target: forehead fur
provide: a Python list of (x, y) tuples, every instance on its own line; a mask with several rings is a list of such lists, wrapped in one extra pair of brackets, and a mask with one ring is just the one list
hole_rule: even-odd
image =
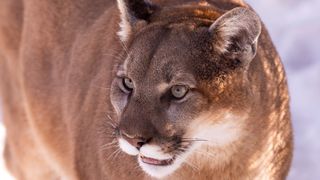
[(204, 79), (210, 77), (213, 72), (214, 62), (217, 58), (214, 57), (212, 41), (207, 27), (198, 26), (194, 22), (182, 23), (184, 24), (176, 23), (172, 23), (164, 25), (156, 25), (145, 28), (136, 35), (130, 47), (130, 53), (126, 61), (128, 73), (132, 76), (132, 78), (142, 79), (146, 77), (161, 77), (164, 81), (169, 81), (176, 73), (181, 72), (193, 74), (197, 78)]

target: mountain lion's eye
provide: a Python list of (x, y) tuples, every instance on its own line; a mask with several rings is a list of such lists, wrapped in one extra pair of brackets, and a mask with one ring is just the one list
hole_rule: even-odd
[(176, 85), (172, 87), (171, 90), (171, 94), (172, 94), (174, 98), (179, 99), (181, 99), (185, 97), (185, 96), (188, 92), (189, 88), (187, 86), (181, 85)]
[(126, 77), (122, 79), (123, 86), (127, 91), (131, 92), (133, 90), (134, 86), (133, 82), (130, 78), (126, 78)]

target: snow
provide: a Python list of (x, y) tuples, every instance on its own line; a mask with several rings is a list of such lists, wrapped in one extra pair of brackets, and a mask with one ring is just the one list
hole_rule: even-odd
[[(320, 48), (319, 44), (320, 22), (320, 0), (247, 0), (259, 14), (266, 25), (273, 40), (283, 60), (287, 72), (289, 87), (291, 95), (291, 108), (294, 131), (295, 148), (293, 162), (291, 170), (289, 174), (288, 180), (302, 180), (320, 179), (320, 144), (318, 138), (320, 138)], [(0, 179), (9, 180), (10, 178), (5, 169), (4, 164), (0, 161)], [(3, 139), (5, 130), (0, 124), (0, 144), (4, 144)], [(0, 108), (0, 120), (1, 122), (2, 113)]]

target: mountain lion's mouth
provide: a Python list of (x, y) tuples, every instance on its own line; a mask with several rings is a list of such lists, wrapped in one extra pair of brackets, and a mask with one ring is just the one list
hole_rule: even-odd
[(174, 157), (170, 159), (161, 160), (148, 157), (141, 155), (139, 155), (141, 159), (142, 162), (150, 165), (159, 166), (167, 166), (173, 164), (173, 163), (175, 159)]

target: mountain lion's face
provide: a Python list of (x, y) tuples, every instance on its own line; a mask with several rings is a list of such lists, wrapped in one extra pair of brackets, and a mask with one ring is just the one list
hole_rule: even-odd
[[(171, 174), (184, 163), (188, 163), (188, 158), (197, 153), (201, 153), (202, 146), (210, 146), (218, 148), (225, 148), (242, 136), (247, 110), (246, 105), (250, 104), (250, 92), (247, 87), (247, 77), (246, 70), (255, 55), (257, 39), (260, 33), (260, 22), (253, 12), (243, 8), (239, 8), (227, 13), (209, 25), (201, 20), (193, 20), (187, 21), (150, 23), (141, 27), (132, 34), (123, 60), (116, 69), (116, 77), (112, 83), (111, 100), (117, 115), (118, 122), (115, 131), (121, 149), (129, 155), (136, 156), (139, 164), (144, 171), (154, 177), (161, 177)], [(140, 22), (121, 22), (129, 24)]]

